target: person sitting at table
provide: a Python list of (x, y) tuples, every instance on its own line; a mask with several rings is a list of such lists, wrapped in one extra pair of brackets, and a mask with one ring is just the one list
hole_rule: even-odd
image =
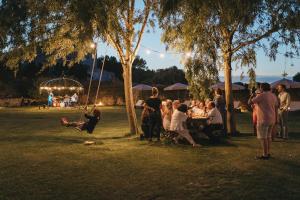
[(207, 134), (207, 136), (211, 138), (211, 139), (214, 138), (213, 133), (216, 130), (222, 130), (223, 128), (223, 123), (222, 116), (220, 112), (216, 107), (215, 103), (213, 101), (209, 102), (207, 107), (208, 111), (207, 116), (208, 120), (207, 121), (207, 127), (206, 125), (203, 131)]
[(167, 131), (170, 130), (171, 119), (173, 112), (172, 106), (172, 102), (171, 100), (167, 100), (163, 110), (162, 111), (163, 124), (163, 128)]
[(176, 101), (173, 101), (172, 105), (173, 111), (177, 109), (180, 105), (180, 101), (178, 100), (174, 100)]
[(197, 106), (192, 109), (192, 117), (204, 117), (206, 113), (205, 108), (205, 103), (203, 101), (199, 101), (197, 104)]
[(174, 138), (175, 143), (178, 143), (178, 139), (180, 138), (184, 138), (187, 139), (188, 142), (194, 146), (192, 147), (197, 147), (201, 145), (197, 144), (196, 143), (191, 136), (188, 129), (187, 130), (186, 121), (188, 117), (186, 114), (188, 110), (188, 109), (187, 105), (183, 104), (180, 104), (177, 109), (173, 112), (171, 121), (170, 130), (175, 132), (178, 133), (178, 136)]

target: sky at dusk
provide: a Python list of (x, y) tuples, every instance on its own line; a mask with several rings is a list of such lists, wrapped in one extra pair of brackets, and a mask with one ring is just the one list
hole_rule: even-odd
[[(141, 44), (138, 55), (147, 61), (147, 64), (150, 69), (166, 68), (174, 65), (180, 68), (184, 66), (181, 62), (182, 56), (181, 54), (175, 54), (171, 51), (166, 52), (165, 46), (161, 41), (161, 33), (162, 31), (157, 27), (154, 32), (145, 32)], [(257, 50), (257, 66), (256, 71), (257, 75), (272, 76), (281, 76), (284, 70), (286, 60), (286, 70), (289, 76), (292, 76), (298, 72), (300, 72), (300, 57), (294, 58), (295, 59), (285, 58), (283, 54), (278, 54), (275, 62), (266, 57), (262, 50)], [(99, 44), (98, 52), (98, 56), (102, 56), (106, 53), (110, 56), (116, 56), (116, 52), (110, 47), (106, 50), (106, 45), (102, 44)], [(239, 76), (243, 70), (246, 75), (247, 68), (236, 70), (233, 64), (233, 76)], [(286, 49), (285, 47), (279, 49), (279, 52), (285, 53)], [(157, 53), (152, 51), (149, 55), (149, 49), (157, 51)], [(158, 51), (164, 54), (163, 59)], [(220, 72), (221, 77), (222, 76), (223, 72)], [(291, 66), (292, 62), (294, 66)]]

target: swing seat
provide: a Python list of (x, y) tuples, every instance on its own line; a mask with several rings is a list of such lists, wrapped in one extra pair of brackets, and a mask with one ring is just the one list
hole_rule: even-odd
[(92, 145), (97, 143), (94, 141), (84, 141), (84, 145)]

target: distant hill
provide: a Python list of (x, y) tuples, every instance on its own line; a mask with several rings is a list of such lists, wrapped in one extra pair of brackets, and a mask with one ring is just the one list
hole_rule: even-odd
[[(257, 75), (256, 81), (259, 82), (264, 82), (271, 83), (275, 81), (279, 80), (283, 78), (282, 76), (269, 76)], [(244, 77), (242, 81), (240, 78), (240, 76), (232, 76), (232, 82), (239, 82), (248, 83), (249, 81), (249, 77), (247, 76)], [(292, 76), (289, 76), (285, 78), (290, 79), (292, 80), (293, 79)], [(220, 81), (224, 81), (224, 77), (221, 76), (220, 79)]]

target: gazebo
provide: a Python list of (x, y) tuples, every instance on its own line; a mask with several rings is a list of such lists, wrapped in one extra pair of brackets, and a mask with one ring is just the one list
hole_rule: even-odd
[(42, 93), (44, 91), (51, 92), (49, 91), (67, 92), (71, 91), (76, 92), (82, 92), (84, 89), (83, 85), (79, 82), (73, 79), (64, 77), (60, 77), (62, 78), (57, 78), (45, 81), (40, 84), (40, 93)]

